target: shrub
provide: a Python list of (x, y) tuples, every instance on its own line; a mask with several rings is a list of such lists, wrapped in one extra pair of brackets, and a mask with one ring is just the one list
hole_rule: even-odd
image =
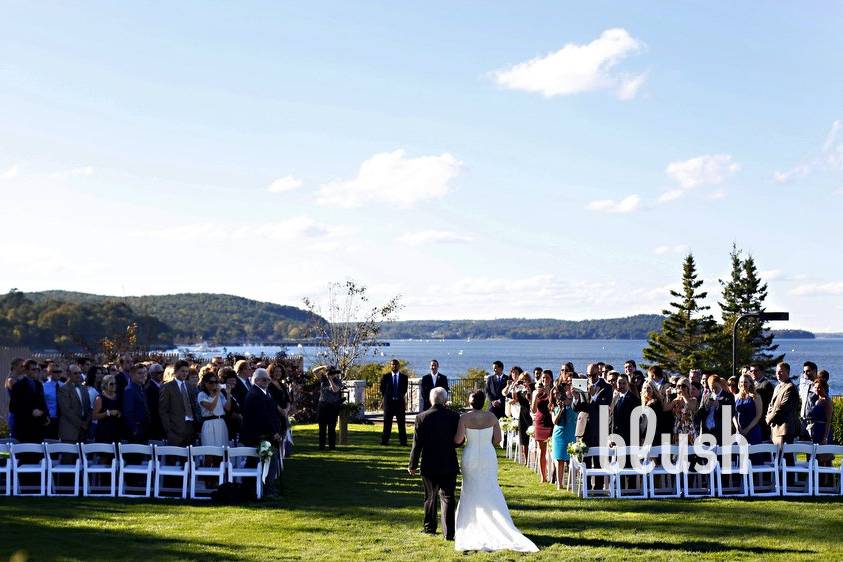
[(832, 428), (831, 432), (834, 443), (839, 444), (843, 444), (843, 396), (835, 396), (832, 400), (833, 405)]

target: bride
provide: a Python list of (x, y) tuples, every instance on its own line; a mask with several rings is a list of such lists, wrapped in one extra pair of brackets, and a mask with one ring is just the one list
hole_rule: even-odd
[(494, 444), (501, 442), (501, 431), (497, 419), (493, 413), (482, 410), (486, 397), (484, 391), (476, 391), (468, 398), (473, 410), (461, 416), (454, 442), (460, 444), (467, 439), (467, 445), (464, 449), (461, 462), (463, 478), (461, 493), (456, 515), (455, 546), (456, 551), (479, 550), (483, 551), (510, 550), (525, 552), (537, 552), (538, 548), (514, 526), (505, 500), (497, 480), (497, 457)]

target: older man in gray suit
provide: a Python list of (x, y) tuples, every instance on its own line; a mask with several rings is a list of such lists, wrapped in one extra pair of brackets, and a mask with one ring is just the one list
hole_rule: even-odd
[(178, 446), (187, 446), (192, 444), (195, 439), (196, 406), (194, 402), (193, 394), (188, 387), (187, 380), (189, 373), (189, 363), (184, 360), (180, 360), (175, 363), (175, 378), (161, 387), (159, 398), (159, 413), (168, 444)]
[(81, 370), (78, 365), (74, 364), (67, 369), (67, 382), (58, 388), (57, 399), (59, 415), (58, 436), (60, 440), (73, 443), (84, 442), (86, 431), (91, 419), (91, 406), (87, 389), (81, 388)]

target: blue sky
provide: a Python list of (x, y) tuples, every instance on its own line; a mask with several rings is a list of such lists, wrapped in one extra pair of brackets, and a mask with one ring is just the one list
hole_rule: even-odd
[(351, 277), (369, 285), (376, 299), (402, 293), (405, 319), (522, 317), (597, 318), (658, 311), (668, 303), (667, 290), (678, 282), (684, 252), (693, 251), (711, 293), (726, 273), (731, 242), (754, 255), (770, 286), (769, 307), (791, 311), (791, 327), (843, 331), (843, 266), (838, 259), (843, 191), (843, 41), (839, 32), (843, 8), (836, 5), (746, 2), (734, 7), (693, 1), (666, 5), (594, 2), (583, 8), (553, 2), (295, 3), (31, 3), (0, 1), (0, 188), (7, 213), (0, 225), (0, 290), (61, 288), (118, 295), (214, 291), (297, 305), (303, 296), (320, 296), (328, 282)]

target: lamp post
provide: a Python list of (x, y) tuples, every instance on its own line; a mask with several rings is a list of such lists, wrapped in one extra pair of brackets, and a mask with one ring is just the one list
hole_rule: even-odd
[(750, 318), (756, 318), (763, 323), (766, 321), (789, 321), (789, 312), (750, 312), (742, 315), (738, 317), (733, 326), (732, 333), (732, 370), (733, 376), (736, 372), (737, 346), (737, 329), (740, 322), (745, 319)]

